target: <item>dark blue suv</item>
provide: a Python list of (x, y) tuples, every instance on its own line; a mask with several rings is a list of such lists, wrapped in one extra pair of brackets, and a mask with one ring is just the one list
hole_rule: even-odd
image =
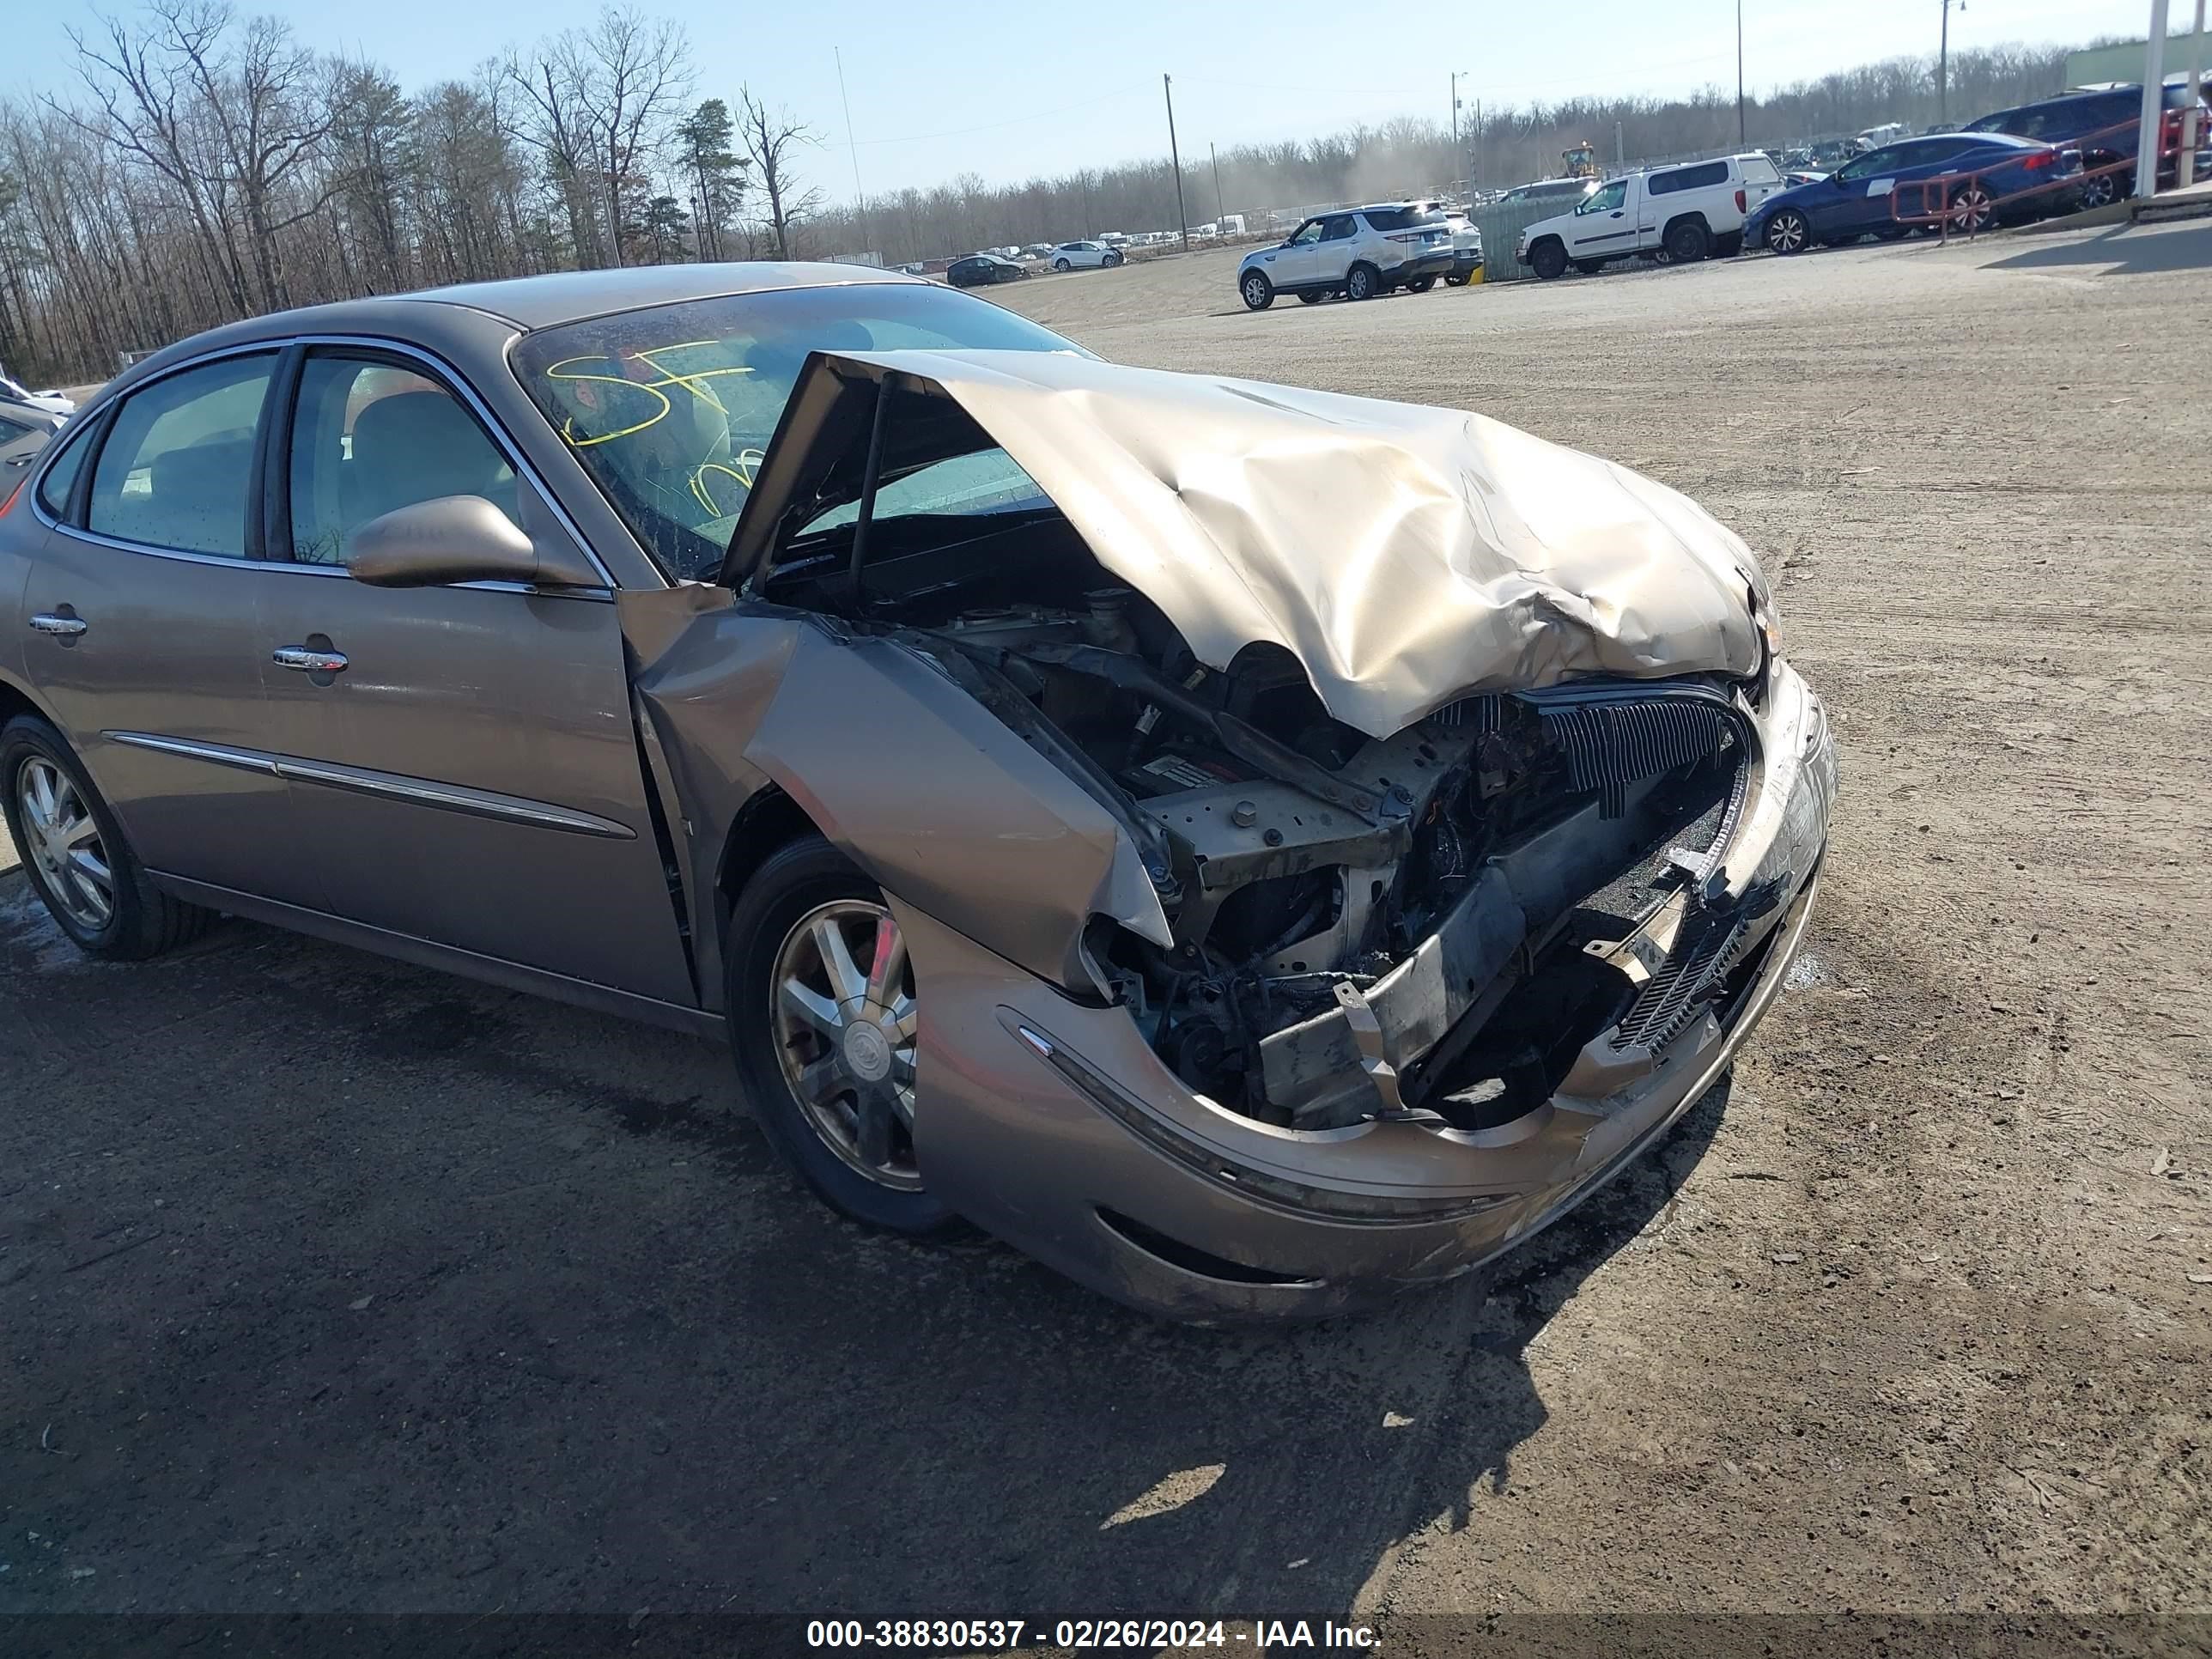
[[(2096, 174), (2082, 181), (2081, 206), (2096, 207), (2133, 192), (2133, 167), (2117, 168), (2116, 164), (2134, 160), (2138, 150), (2142, 89), (2139, 84), (2072, 91), (2047, 100), (1985, 115), (1960, 129), (1965, 133), (2010, 135), (2081, 150), (2085, 168)], [(2167, 131), (2161, 137), (2160, 187), (2172, 184), (2180, 131), (2179, 115), (2188, 102), (2185, 77), (2172, 77), (2162, 87)], [(2200, 144), (2204, 143), (2212, 123), (2199, 118)], [(2116, 171), (2095, 173), (2102, 167), (2116, 167)]]

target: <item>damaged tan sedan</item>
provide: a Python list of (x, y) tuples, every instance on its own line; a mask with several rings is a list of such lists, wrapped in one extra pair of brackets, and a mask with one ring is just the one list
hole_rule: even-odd
[(0, 772), (9, 827), (57, 924), (95, 955), (147, 957), (227, 911), (728, 1041), (761, 1125), (819, 1195), (853, 1218), (916, 1237), (976, 1224), (1107, 1295), (1177, 1318), (1323, 1315), (1463, 1272), (1547, 1224), (1657, 1136), (1717, 1079), (1776, 994), (1812, 906), (1837, 775), (1821, 704), (1780, 656), (1766, 586), (1743, 543), (1674, 491), (1472, 414), (1107, 364), (1005, 310), (936, 285), (845, 268), (763, 265), (593, 272), (348, 303), (242, 323), (169, 348), (106, 389), (0, 509)]

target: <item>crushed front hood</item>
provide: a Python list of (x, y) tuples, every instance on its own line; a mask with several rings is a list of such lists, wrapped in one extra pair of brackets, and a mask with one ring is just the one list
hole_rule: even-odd
[(1755, 559), (1741, 539), (1681, 495), (1626, 469), (1466, 412), (1217, 377), (1128, 368), (1066, 353), (903, 351), (824, 356), (823, 369), (911, 377), (950, 396), (1033, 477), (1108, 569), (1159, 606), (1200, 660), (1218, 670), (1253, 642), (1274, 642), (1297, 656), (1332, 715), (1373, 736), (1388, 736), (1462, 695), (1594, 675), (1644, 678), (1757, 669), (1761, 647), (1747, 595), (1765, 588)]

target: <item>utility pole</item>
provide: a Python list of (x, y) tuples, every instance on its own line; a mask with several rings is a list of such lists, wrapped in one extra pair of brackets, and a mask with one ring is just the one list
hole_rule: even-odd
[(1215, 144), (1209, 141), (1209, 155), (1217, 194), (1217, 228), (1220, 219), (1226, 217)]
[[(1938, 83), (1939, 102), (1939, 124), (1948, 125), (1948, 16), (1954, 0), (1942, 0), (1942, 13), (1939, 47), (1939, 67)], [(1965, 9), (1964, 0), (1958, 0), (1959, 8), (1962, 12)]]
[(1175, 129), (1172, 103), (1171, 76), (1164, 72), (1163, 79), (1170, 143), (1171, 163), (1174, 167), (1179, 227), (1183, 251), (1189, 251), (1189, 233), (1187, 210), (1184, 205), (1183, 191)]
[(1742, 0), (1736, 0), (1736, 36), (1738, 80), (1737, 107), (1739, 120), (1739, 147), (1747, 147), (1743, 58)]
[[(855, 185), (856, 203), (864, 243), (872, 240), (857, 159), (857, 149), (854, 139), (849, 106), (842, 65), (842, 49), (833, 47), (840, 86), (841, 99), (848, 132), (848, 152)], [(876, 250), (863, 248), (860, 252), (872, 252)]]

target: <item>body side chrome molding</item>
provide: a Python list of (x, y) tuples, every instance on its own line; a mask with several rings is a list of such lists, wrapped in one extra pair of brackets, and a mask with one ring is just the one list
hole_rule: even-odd
[(635, 839), (635, 831), (617, 822), (568, 807), (461, 786), (294, 757), (135, 732), (103, 731), (100, 737), (111, 742), (244, 770), (460, 812), (467, 815), (608, 839)]

